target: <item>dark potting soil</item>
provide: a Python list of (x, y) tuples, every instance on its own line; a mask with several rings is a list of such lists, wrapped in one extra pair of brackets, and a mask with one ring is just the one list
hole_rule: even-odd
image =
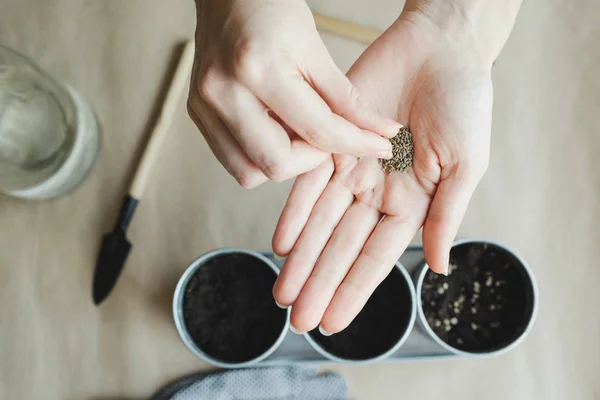
[(192, 338), (199, 348), (208, 355), (220, 361), (236, 363), (252, 360), (268, 350), (279, 337), (287, 319), (287, 311), (279, 308), (272, 297), (272, 289), (277, 276), (271, 268), (258, 258), (242, 253), (234, 253), (215, 257), (199, 268), (186, 287), (183, 309), (185, 323)]
[(412, 305), (410, 290), (404, 276), (397, 268), (393, 268), (391, 272), (375, 291), (362, 310), (350, 325), (343, 331), (328, 337), (323, 335), (316, 329), (309, 333), (311, 338), (332, 354), (343, 359), (356, 360), (363, 360), (373, 358), (383, 354), (392, 348), (407, 330), (411, 315)]
[(428, 271), (424, 279), (421, 296), (423, 311), (429, 325), (440, 339), (457, 349), (470, 352), (489, 352), (503, 347), (514, 341), (523, 331), (533, 312), (531, 282), (518, 267), (519, 261), (511, 254), (497, 245), (481, 243), (466, 243), (454, 247), (451, 252), (449, 273), (447, 277)]

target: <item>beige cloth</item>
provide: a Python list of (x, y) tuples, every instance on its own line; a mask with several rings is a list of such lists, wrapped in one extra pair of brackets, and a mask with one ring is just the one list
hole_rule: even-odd
[[(266, 249), (291, 183), (265, 185), (251, 192), (240, 189), (218, 164), (187, 115), (182, 97), (180, 110), (129, 232), (134, 248), (120, 281), (109, 299), (97, 309), (91, 302), (91, 285), (94, 262), (101, 235), (110, 228), (150, 120), (176, 44), (192, 35), (194, 24), (193, 0), (3, 0), (0, 4), (0, 42), (31, 56), (58, 78), (68, 81), (91, 101), (103, 126), (103, 151), (90, 180), (70, 196), (40, 204), (0, 196), (0, 399), (63, 399), (147, 397), (168, 380), (206, 367), (181, 344), (171, 320), (170, 303), (175, 282), (188, 263), (205, 251), (226, 245)], [(541, 300), (538, 324), (523, 345), (501, 358), (476, 361), (427, 362), (333, 367), (344, 374), (351, 387), (351, 399), (572, 399), (600, 399), (600, 289), (600, 133), (600, 81), (598, 77), (600, 30), (598, 3), (594, 0), (570, 2), (526, 0), (513, 33), (494, 70), (495, 105), (491, 167), (473, 200), (460, 234), (500, 240), (517, 249), (530, 263), (539, 281)], [(315, 11), (384, 29), (401, 9), (400, 0), (312, 0)], [(364, 46), (324, 34), (330, 49), (341, 68), (348, 68)]]

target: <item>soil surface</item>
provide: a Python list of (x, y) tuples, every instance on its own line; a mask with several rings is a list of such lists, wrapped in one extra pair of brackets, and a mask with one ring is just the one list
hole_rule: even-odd
[(351, 324), (343, 331), (328, 337), (324, 336), (316, 329), (309, 333), (312, 338), (331, 354), (344, 359), (355, 360), (364, 360), (376, 357), (385, 353), (395, 345), (405, 332), (409, 323), (412, 305), (409, 287), (403, 275), (397, 268), (393, 268), (391, 272), (375, 291), (362, 310)]
[(531, 282), (518, 267), (518, 260), (511, 254), (496, 245), (480, 243), (467, 243), (453, 247), (451, 252), (449, 274), (448, 278), (428, 270), (424, 279), (421, 298), (424, 313), (428, 323), (438, 337), (453, 347), (467, 352), (484, 352), (496, 350), (511, 343), (523, 332), (532, 313), (532, 301)]
[(277, 276), (273, 270), (256, 257), (242, 253), (233, 253), (214, 258), (199, 268), (196, 273), (190, 280), (186, 289), (183, 307), (185, 323), (193, 340), (201, 350), (211, 357), (224, 362), (237, 363), (252, 360), (268, 350), (278, 338), (286, 322), (287, 311), (277, 307), (272, 296), (272, 288)]

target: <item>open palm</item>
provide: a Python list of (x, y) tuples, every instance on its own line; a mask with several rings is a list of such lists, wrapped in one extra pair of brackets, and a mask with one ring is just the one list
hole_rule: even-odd
[(426, 25), (409, 15), (399, 20), (362, 55), (347, 74), (366, 101), (383, 114), (411, 127), (415, 147), (414, 164), (408, 172), (385, 173), (376, 159), (336, 155), (316, 169), (299, 177), (295, 183), (274, 235), (273, 248), (278, 255), (289, 255), (274, 288), (274, 297), (281, 306), (293, 305), (292, 324), (298, 332), (308, 331), (319, 325), (324, 333), (335, 333), (345, 328), (360, 311), (374, 290), (386, 276), (419, 229), (423, 226), (423, 239), (426, 261), (433, 270), (443, 274), (447, 268), (449, 251), (471, 197), (487, 166), (491, 125), (492, 91), (489, 69), (473, 54), (435, 37)]

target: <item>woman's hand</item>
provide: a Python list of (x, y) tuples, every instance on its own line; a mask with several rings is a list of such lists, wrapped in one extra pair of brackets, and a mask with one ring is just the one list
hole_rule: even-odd
[(278, 181), (290, 178), (314, 168), (330, 157), (332, 152), (357, 156), (391, 157), (391, 145), (385, 137), (392, 137), (400, 126), (393, 120), (382, 118), (365, 106), (352, 84), (333, 62), (317, 32), (311, 12), (304, 0), (197, 0), (196, 58), (188, 104), (189, 113), (206, 139), (214, 154), (234, 178), (244, 187), (253, 188), (268, 179)]
[(415, 150), (413, 167), (407, 172), (385, 173), (376, 159), (334, 155), (318, 168), (299, 177), (295, 183), (279, 221), (273, 240), (273, 249), (279, 256), (289, 255), (274, 288), (274, 298), (282, 306), (292, 305), (292, 324), (299, 333), (318, 327), (326, 334), (342, 331), (361, 310), (372, 293), (389, 272), (419, 229), (423, 226), (423, 242), (426, 262), (437, 273), (447, 272), (449, 251), (471, 197), (487, 166), (489, 154), (492, 108), (492, 87), (490, 73), (493, 56), (482, 51), (469, 27), (448, 31), (441, 29), (420, 11), (406, 10), (399, 20), (363, 54), (347, 75), (366, 100), (383, 114), (409, 126), (412, 132)]

